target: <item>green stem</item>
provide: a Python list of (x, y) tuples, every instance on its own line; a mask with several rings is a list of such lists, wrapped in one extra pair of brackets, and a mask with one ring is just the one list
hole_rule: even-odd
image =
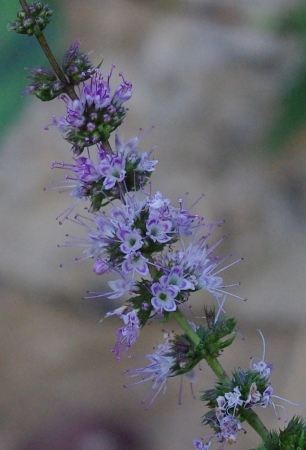
[[(242, 418), (256, 431), (263, 441), (265, 441), (267, 437), (268, 431), (258, 416), (253, 410), (249, 409), (250, 410), (245, 410), (239, 411)], [(187, 335), (192, 341), (195, 345), (199, 345), (201, 342), (201, 340), (191, 327), (190, 325), (179, 309), (178, 309), (172, 313), (172, 316), (182, 328)], [(204, 358), (209, 366), (217, 377), (221, 382), (230, 382), (231, 380), (216, 357), (206, 354)]]
[(223, 368), (216, 357), (213, 357), (209, 355), (208, 354), (205, 358), (206, 361), (209, 366), (213, 371), (219, 380), (223, 382), (230, 381), (231, 381), (225, 370)]
[(248, 424), (255, 430), (264, 442), (267, 440), (267, 436), (269, 432), (267, 428), (264, 425), (261, 420), (258, 416), (253, 410), (249, 409), (250, 410), (242, 410), (242, 412), (240, 412), (240, 416), (245, 419)]
[(190, 325), (184, 316), (178, 308), (171, 314), (182, 328), (187, 335), (192, 341), (195, 345), (199, 345), (201, 343), (201, 339), (199, 337), (190, 326)]
[(61, 82), (62, 83), (67, 94), (72, 100), (74, 100), (78, 99), (78, 97), (72, 85), (70, 85), (62, 71), (53, 54), (42, 32), (39, 34), (35, 35), (39, 43), (51, 65), (54, 71)]

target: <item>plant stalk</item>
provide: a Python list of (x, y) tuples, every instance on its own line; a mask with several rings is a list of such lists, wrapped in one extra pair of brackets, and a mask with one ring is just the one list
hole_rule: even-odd
[[(264, 442), (267, 438), (268, 430), (264, 425), (259, 417), (252, 409), (247, 410), (243, 409), (241, 411), (239, 410), (240, 415), (258, 434)], [(192, 341), (195, 345), (199, 345), (201, 342), (201, 340), (191, 327), (186, 319), (178, 308), (172, 314), (172, 316), (182, 328), (187, 335)], [(206, 354), (204, 358), (209, 366), (217, 377), (221, 382), (230, 382), (231, 380), (222, 366), (219, 362), (217, 358)]]

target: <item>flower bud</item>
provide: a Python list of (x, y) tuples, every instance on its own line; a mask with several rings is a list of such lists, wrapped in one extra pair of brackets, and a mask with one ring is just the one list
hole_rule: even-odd
[(39, 67), (37, 68), (28, 68), (32, 74), (27, 77), (31, 82), (27, 89), (22, 92), (22, 94), (32, 94), (34, 95), (43, 101), (49, 101), (53, 99), (59, 95), (63, 92), (63, 88), (62, 84), (56, 77), (54, 73), (50, 70), (43, 67)]
[(88, 79), (92, 73), (93, 69), (93, 64), (88, 58), (88, 54), (79, 52), (78, 49), (80, 45), (80, 41), (74, 41), (64, 55), (62, 63), (62, 68), (64, 73), (73, 84), (76, 84), (80, 82)]
[(14, 31), (20, 34), (26, 34), (30, 36), (34, 34), (40, 34), (41, 32), (46, 26), (50, 21), (51, 16), (52, 12), (48, 5), (44, 5), (40, 2), (34, 2), (33, 4), (29, 5), (27, 10), (23, 10), (18, 11), (17, 15), (17, 19), (15, 22), (9, 23), (7, 27), (9, 31)]

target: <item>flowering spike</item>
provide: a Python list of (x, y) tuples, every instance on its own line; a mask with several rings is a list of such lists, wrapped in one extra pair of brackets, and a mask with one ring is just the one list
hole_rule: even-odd
[[(227, 296), (243, 299), (229, 291), (241, 283), (226, 284), (221, 274), (241, 260), (225, 264), (231, 253), (221, 259), (215, 252), (225, 236), (210, 245), (209, 240), (222, 221), (206, 224), (203, 218), (185, 209), (184, 202), (180, 197), (177, 208), (158, 191), (152, 195), (151, 184), (147, 193), (144, 188), (158, 161), (150, 159), (155, 146), (148, 152), (141, 152), (138, 146), (143, 133), (124, 142), (116, 134), (114, 151), (108, 140), (112, 133), (123, 122), (126, 112), (124, 105), (132, 96), (132, 86), (120, 72), (121, 81), (115, 90), (110, 88), (114, 65), (105, 78), (99, 69), (101, 62), (95, 70), (87, 54), (79, 52), (80, 41), (73, 42), (63, 57), (61, 69), (52, 54), (42, 32), (51, 17), (51, 10), (38, 1), (28, 6), (25, 0), (19, 0), (25, 9), (18, 11), (16, 22), (9, 24), (8, 28), (18, 33), (36, 36), (54, 71), (41, 67), (29, 69), (31, 83), (24, 93), (30, 93), (45, 101), (60, 97), (66, 103), (66, 114), (57, 120), (53, 116), (53, 122), (72, 146), (74, 157), (72, 164), (53, 162), (52, 167), (69, 171), (59, 189), (68, 190), (78, 201), (59, 216), (85, 228), (86, 237), (82, 239), (67, 235), (70, 240), (63, 247), (80, 246), (84, 248), (83, 257), (74, 259), (70, 264), (87, 259), (93, 259), (92, 270), (98, 275), (110, 274), (114, 277), (108, 281), (109, 292), (89, 292), (89, 298), (104, 296), (115, 299), (128, 295), (123, 305), (105, 316), (117, 315), (123, 323), (116, 332), (117, 340), (112, 350), (118, 361), (139, 338), (141, 328), (154, 320), (168, 321), (172, 316), (183, 330), (182, 334), (166, 334), (166, 341), (145, 357), (150, 361), (147, 366), (125, 371), (129, 378), (141, 377), (130, 386), (151, 380), (153, 390), (143, 402), (148, 409), (160, 392), (165, 393), (169, 379), (185, 374), (191, 383), (196, 382), (195, 367), (204, 358), (213, 370), (218, 379), (214, 389), (206, 390), (202, 396), (211, 410), (204, 415), (203, 422), (211, 426), (214, 433), (200, 440), (194, 439), (193, 444), (196, 450), (208, 450), (214, 442), (223, 450), (226, 444), (235, 443), (243, 422), (247, 421), (264, 440), (260, 450), (306, 449), (305, 424), (298, 418), (292, 419), (286, 430), (269, 434), (254, 411), (255, 408), (272, 406), (278, 420), (277, 408), (281, 408), (287, 417), (285, 407), (274, 403), (274, 399), (289, 401), (274, 394), (270, 382), (271, 364), (265, 362), (265, 340), (259, 329), (263, 344), (263, 357), (257, 364), (252, 357), (249, 370), (234, 370), (230, 379), (216, 358), (232, 343), (237, 333), (235, 319), (224, 317), (224, 306)], [(196, 325), (185, 318), (180, 309), (191, 310), (186, 304), (191, 294), (201, 289), (213, 296), (217, 304), (217, 309), (205, 307), (206, 326)], [(69, 216), (77, 202), (90, 200), (89, 218), (77, 213), (73, 219)], [(89, 148), (94, 146), (96, 152), (95, 159), (91, 157)], [(106, 205), (110, 207), (104, 212), (99, 211)], [(181, 381), (179, 396), (180, 405), (182, 388)], [(73, 88), (78, 84), (78, 95)], [(80, 156), (85, 149), (86, 155)]]

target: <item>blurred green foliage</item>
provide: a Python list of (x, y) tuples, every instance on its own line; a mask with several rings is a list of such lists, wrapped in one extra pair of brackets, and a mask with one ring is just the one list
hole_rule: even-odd
[[(0, 31), (0, 76), (1, 82), (0, 105), (0, 140), (2, 139), (8, 126), (15, 124), (28, 101), (27, 96), (21, 97), (21, 92), (26, 88), (27, 84), (26, 76), (29, 74), (24, 67), (36, 67), (42, 65), (49, 67), (48, 62), (35, 38), (17, 34), (7, 30), (7, 24), (15, 20), (17, 11), (22, 9), (18, 0), (1, 0)], [(45, 34), (52, 49), (56, 52), (60, 45), (60, 37), (63, 32), (64, 26), (63, 15), (60, 8), (60, 2), (57, 0), (52, 0), (47, 2), (53, 11), (51, 22), (45, 30)]]
[(275, 23), (276, 32), (280, 35), (285, 36), (289, 34), (294, 36), (299, 40), (301, 45), (304, 50), (302, 58), (297, 72), (291, 76), (286, 85), (281, 96), (276, 121), (270, 132), (268, 139), (268, 145), (270, 153), (279, 154), (285, 147), (289, 139), (294, 133), (298, 133), (306, 123), (306, 2), (297, 5), (288, 12), (284, 16), (279, 18)]

